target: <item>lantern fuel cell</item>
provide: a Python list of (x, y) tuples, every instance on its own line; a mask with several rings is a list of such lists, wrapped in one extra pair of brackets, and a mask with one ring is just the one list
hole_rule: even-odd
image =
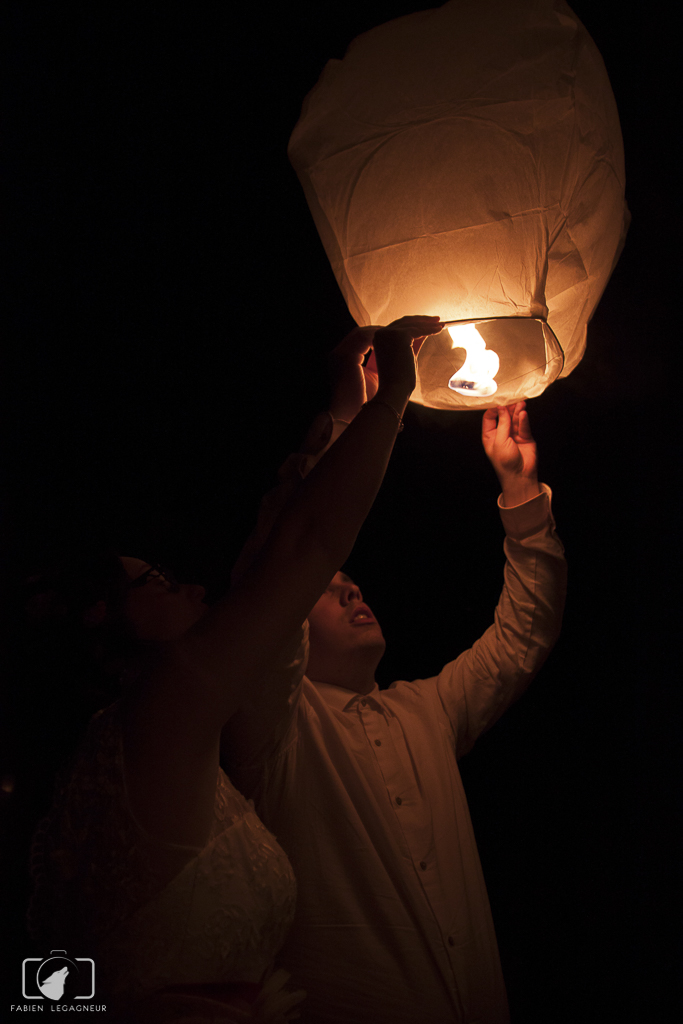
[[(600, 54), (578, 18), (562, 0), (453, 0), (442, 7), (395, 19), (354, 39), (343, 60), (330, 60), (305, 101), (288, 150), (347, 306), (358, 325), (385, 324), (408, 314), (433, 314), (462, 328), (471, 323), (469, 348), (448, 331), (426, 339), (418, 356), (418, 383), (411, 400), (439, 409), (484, 408), (535, 396), (578, 364), (586, 347), (586, 329), (622, 250), (630, 217), (624, 199), (623, 145), (615, 101)], [(478, 357), (489, 382), (472, 370)], [(494, 373), (492, 355), (500, 361)]]

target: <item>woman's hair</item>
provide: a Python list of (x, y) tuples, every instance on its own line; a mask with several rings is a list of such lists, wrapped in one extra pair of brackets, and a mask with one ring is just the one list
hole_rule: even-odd
[(67, 650), (111, 675), (116, 673), (118, 665), (135, 656), (139, 646), (124, 615), (124, 608), (128, 579), (117, 553), (109, 549), (89, 545), (72, 552), (23, 580), (21, 610), (24, 628), (32, 640), (37, 654), (40, 650), (52, 658), (59, 651), (64, 656)]
[[(17, 737), (24, 737), (22, 748), (15, 751), (16, 763), (33, 758), (59, 761), (70, 752), (93, 714), (121, 696), (124, 676), (144, 657), (145, 646), (136, 638), (124, 614), (128, 578), (116, 552), (100, 545), (85, 545), (21, 577), (11, 589), (7, 611), (11, 620), (7, 656), (8, 711), (16, 724)], [(27, 736), (34, 753), (24, 749)]]

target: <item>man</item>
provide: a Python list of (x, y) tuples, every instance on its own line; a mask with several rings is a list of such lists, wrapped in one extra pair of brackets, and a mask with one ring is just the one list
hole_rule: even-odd
[[(558, 636), (564, 601), (566, 567), (550, 509), (551, 492), (537, 480), (536, 451), (524, 402), (507, 409), (487, 410), (483, 419), (482, 443), (502, 486), (498, 505), (506, 535), (504, 585), (492, 627), (470, 648), (433, 678), (397, 683), (380, 692), (374, 674), (385, 647), (381, 628), (354, 581), (338, 572), (309, 616), (310, 651), (305, 675), (290, 693), (274, 679), (260, 708), (245, 706), (230, 725), (228, 771), (288, 853), (298, 881), (297, 915), (279, 961), (308, 993), (300, 1020), (314, 1024), (504, 1024), (509, 1018), (491, 914), (457, 761), (530, 683)], [(364, 389), (360, 363), (372, 337), (355, 331), (337, 351), (337, 360), (347, 365), (333, 402), (332, 421), (351, 419)], [(366, 374), (364, 385), (370, 395), (374, 381)]]

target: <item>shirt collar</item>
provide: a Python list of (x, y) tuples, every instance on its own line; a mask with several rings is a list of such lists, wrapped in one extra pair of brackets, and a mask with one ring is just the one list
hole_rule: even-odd
[(380, 691), (376, 682), (374, 688), (367, 694), (360, 694), (355, 691), (335, 685), (313, 680), (309, 680), (319, 693), (326, 703), (337, 710), (344, 711), (352, 706), (361, 699), (366, 698), (377, 698)]

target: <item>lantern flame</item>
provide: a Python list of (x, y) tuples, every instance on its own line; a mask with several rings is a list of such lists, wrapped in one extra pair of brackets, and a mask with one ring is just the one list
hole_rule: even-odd
[(487, 397), (495, 393), (498, 386), (494, 379), (500, 364), (498, 355), (492, 350), (486, 349), (486, 343), (477, 330), (474, 324), (448, 326), (448, 330), (452, 340), (452, 348), (464, 348), (466, 353), (465, 362), (451, 378), (448, 383), (449, 388), (465, 396)]

